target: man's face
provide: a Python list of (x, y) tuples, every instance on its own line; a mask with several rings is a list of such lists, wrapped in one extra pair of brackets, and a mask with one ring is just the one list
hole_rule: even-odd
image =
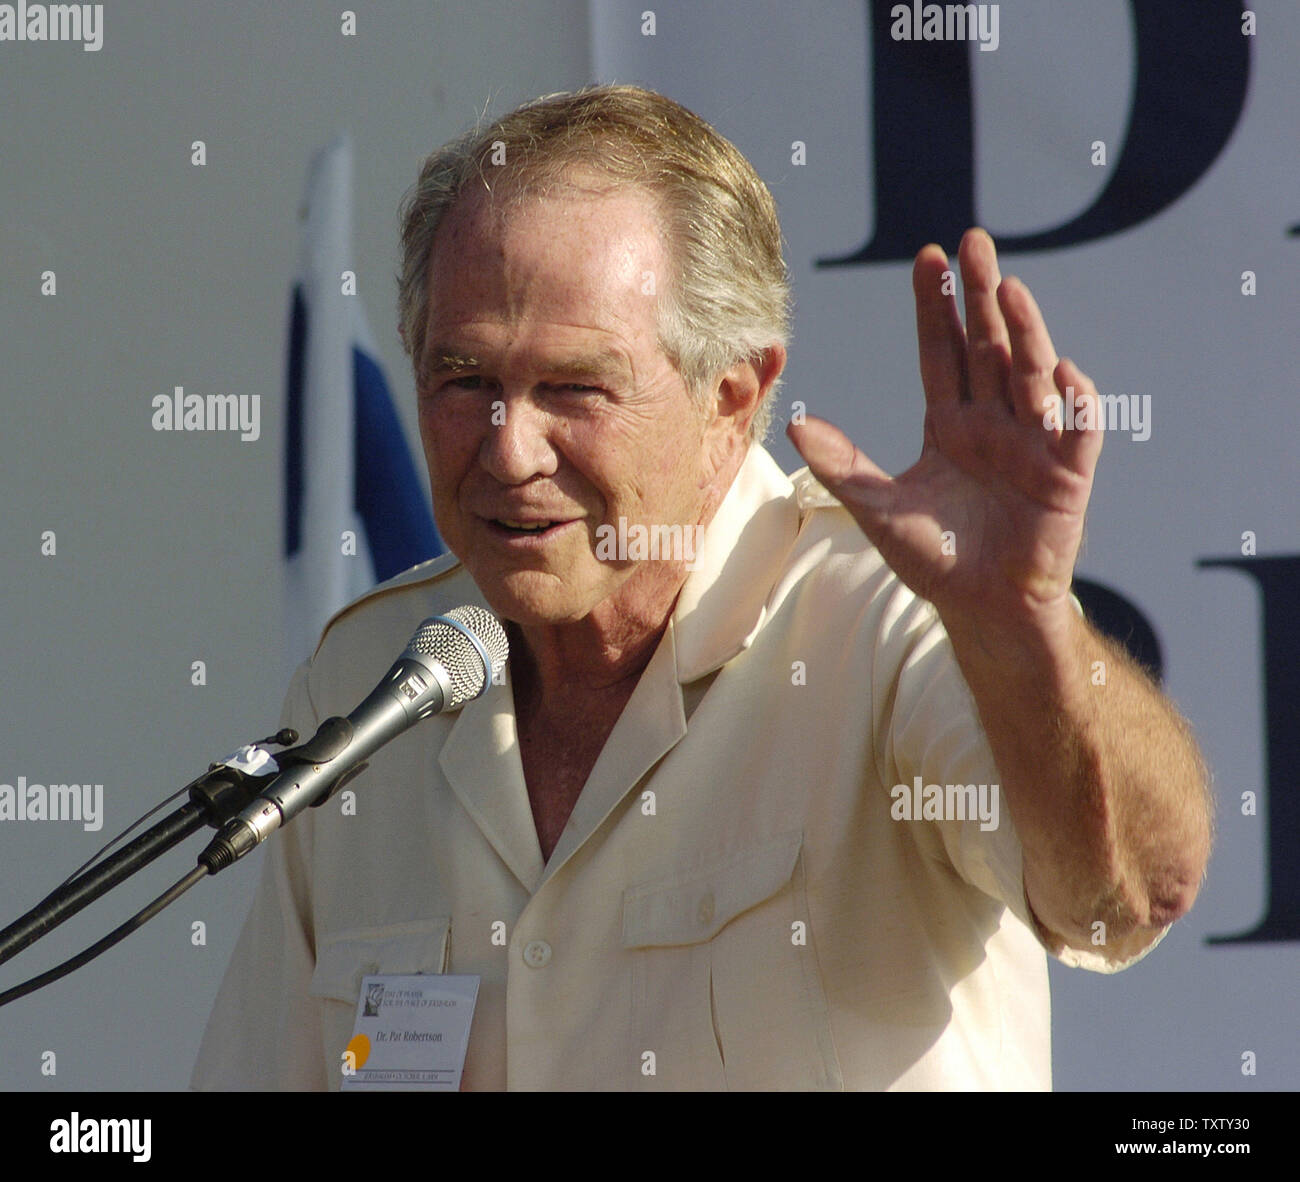
[(600, 622), (641, 621), (666, 612), (685, 574), (680, 563), (609, 561), (598, 526), (695, 525), (717, 505), (718, 440), (736, 428), (700, 410), (658, 343), (654, 292), (668, 281), (669, 267), (649, 195), (635, 189), (592, 193), (566, 189), (495, 210), (478, 194), (461, 199), (438, 229), (431, 257), (424, 365), (419, 384), (419, 418), (439, 531), (498, 613), (524, 626), (577, 622), (595, 611)]

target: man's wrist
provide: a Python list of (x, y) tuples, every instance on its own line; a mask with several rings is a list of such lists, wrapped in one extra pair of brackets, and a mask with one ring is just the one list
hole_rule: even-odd
[(942, 619), (966, 681), (979, 700), (981, 689), (1005, 695), (1021, 685), (1039, 701), (1053, 701), (1063, 705), (1078, 697), (1087, 687), (1090, 649), (1098, 648), (1094, 656), (1102, 657), (1099, 645), (1089, 645), (1092, 633), (1072, 599), (1068, 596), (1049, 608), (1041, 609), (1015, 623), (983, 616)]

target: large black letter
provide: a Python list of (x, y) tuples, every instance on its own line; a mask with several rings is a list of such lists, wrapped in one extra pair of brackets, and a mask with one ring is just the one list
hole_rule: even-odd
[(1127, 598), (1103, 584), (1076, 577), (1073, 581), (1072, 591), (1079, 600), (1087, 618), (1099, 631), (1121, 644), (1130, 656), (1157, 681), (1163, 681), (1163, 661), (1160, 645), (1152, 624), (1141, 610)]
[[(1000, 253), (1046, 250), (1089, 241), (1125, 230), (1159, 213), (1192, 187), (1210, 167), (1227, 142), (1243, 110), (1249, 75), (1249, 38), (1241, 34), (1242, 0), (1130, 0), (1136, 49), (1134, 98), (1123, 149), (1108, 183), (1090, 207), (1065, 224), (1028, 235), (999, 237)], [(975, 224), (970, 42), (896, 41), (890, 37), (892, 3), (870, 0), (876, 225), (872, 238), (850, 256), (816, 260), (819, 267), (910, 260), (922, 244), (935, 240), (953, 252), (964, 229)]]
[(1266, 781), (1268, 792), (1266, 857), (1268, 878), (1267, 911), (1258, 927), (1240, 935), (1208, 938), (1209, 943), (1260, 943), (1300, 939), (1300, 795), (1295, 781), (1300, 764), (1300, 555), (1272, 557), (1250, 557), (1200, 560), (1200, 567), (1234, 567), (1257, 579), (1263, 598), (1263, 648), (1266, 736)]

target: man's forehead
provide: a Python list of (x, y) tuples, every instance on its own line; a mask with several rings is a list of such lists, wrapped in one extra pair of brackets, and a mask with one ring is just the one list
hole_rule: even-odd
[(548, 202), (591, 203), (618, 201), (642, 205), (656, 215), (660, 205), (658, 194), (649, 184), (626, 179), (617, 179), (601, 172), (593, 165), (575, 164), (553, 173), (540, 172), (498, 180), (488, 176), (482, 185), (468, 185), (460, 193), (447, 211), (448, 218), (452, 213), (475, 215), (484, 212), (501, 218)]
[(625, 341), (657, 335), (655, 301), (662, 280), (663, 256), (657, 221), (647, 195), (636, 190), (574, 195), (567, 190), (506, 203), (481, 197), (461, 200), (448, 214), (435, 237), (428, 276), (428, 365), (440, 365), (434, 342), (446, 343), (445, 354), (453, 359), (474, 355), (474, 326), (520, 326), (529, 322), (550, 324), (572, 351), (593, 355), (605, 343), (580, 337), (609, 333)]
[(434, 239), (430, 269), (451, 266), (471, 255), (504, 256), (506, 252), (561, 243), (575, 263), (588, 259), (614, 266), (632, 251), (653, 259), (663, 253), (662, 226), (657, 203), (647, 190), (629, 186), (592, 188), (567, 185), (512, 194), (472, 191), (460, 197), (446, 213)]

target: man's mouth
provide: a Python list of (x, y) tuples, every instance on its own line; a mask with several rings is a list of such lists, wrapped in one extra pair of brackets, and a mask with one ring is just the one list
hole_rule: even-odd
[(557, 523), (550, 521), (533, 521), (529, 522), (504, 519), (494, 519), (494, 524), (515, 532), (538, 533), (550, 528)]
[(487, 519), (490, 532), (503, 541), (517, 540), (521, 542), (533, 539), (539, 544), (547, 542), (552, 538), (574, 523), (576, 519), (537, 519), (492, 518)]

